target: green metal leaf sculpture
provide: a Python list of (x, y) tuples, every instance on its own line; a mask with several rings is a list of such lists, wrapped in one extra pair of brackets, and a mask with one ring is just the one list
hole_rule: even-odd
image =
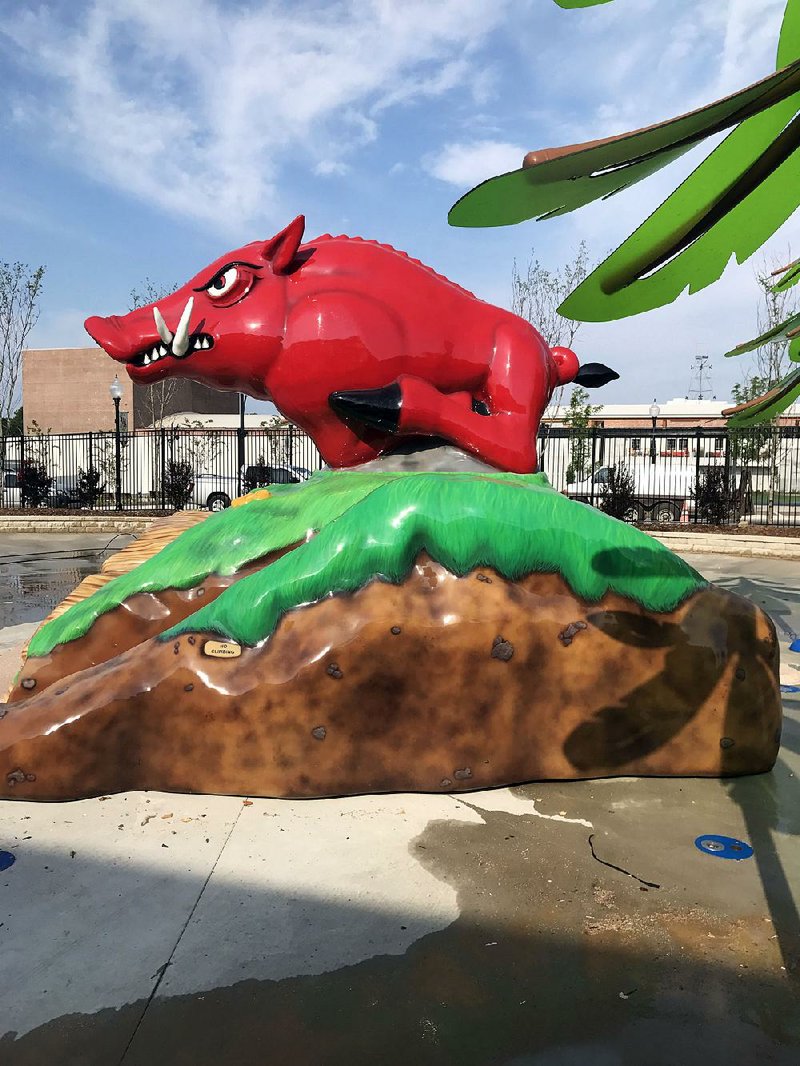
[[(784, 377), (773, 389), (759, 397), (737, 407), (726, 409), (722, 415), (728, 419), (728, 425), (733, 428), (745, 428), (772, 420), (800, 398), (800, 368), (797, 368)], [(800, 358), (797, 354), (794, 359)]]
[(772, 293), (780, 293), (786, 291), (800, 280), (800, 258), (790, 263), (786, 266), (773, 272), (773, 276), (780, 274), (784, 275), (780, 281), (771, 287)]
[(474, 227), (510, 225), (534, 218), (541, 220), (570, 212), (601, 198), (607, 198), (655, 173), (709, 136), (728, 128), (779, 103), (800, 97), (800, 65), (800, 60), (737, 93), (686, 115), (637, 131), (606, 139), (528, 153), (521, 169), (488, 180), (466, 194), (450, 210), (448, 220), (453, 226)]
[(500, 225), (535, 217), (553, 217), (615, 193), (661, 168), (709, 135), (739, 122), (739, 126), (648, 219), (562, 303), (561, 314), (578, 320), (610, 321), (668, 304), (687, 288), (693, 293), (719, 279), (732, 254), (742, 263), (792, 214), (800, 201), (800, 90), (800, 0), (788, 0), (778, 51), (779, 69), (776, 74), (706, 108), (644, 130), (598, 142), (529, 154), (524, 169), (492, 179), (468, 193), (449, 212), (453, 225)]
[[(785, 410), (800, 397), (800, 368), (792, 371), (766, 393), (736, 407), (726, 409), (723, 413), (732, 427), (745, 427), (771, 420)], [(765, 345), (779, 341), (789, 342), (788, 354), (791, 361), (800, 362), (800, 312), (797, 312), (781, 323), (751, 340), (737, 346), (726, 353), (726, 357), (733, 357), (749, 353)]]
[[(733, 95), (687, 115), (615, 138), (529, 153), (520, 170), (492, 178), (466, 194), (450, 209), (449, 222), (462, 226), (506, 225), (532, 218), (541, 220), (572, 211), (602, 197), (606, 198), (654, 173), (712, 134), (737, 126), (683, 184), (562, 303), (559, 312), (570, 319), (601, 322), (624, 318), (668, 304), (686, 290), (696, 292), (718, 280), (733, 255), (741, 265), (795, 212), (800, 198), (800, 0), (787, 0), (778, 48), (776, 73)], [(774, 417), (798, 397), (800, 372), (793, 371), (766, 394), (730, 410), (731, 423), (742, 425)], [(791, 341), (790, 358), (800, 361), (800, 331), (793, 337), (800, 315), (770, 332), (726, 354), (739, 355), (779, 336)], [(785, 275), (772, 289), (781, 293), (800, 280), (800, 260), (779, 271)], [(594, 0), (555, 0), (562, 8), (594, 7)]]
[[(734, 357), (751, 352), (767, 344), (778, 340), (789, 341), (800, 339), (800, 311), (792, 315), (787, 319), (755, 338), (739, 345), (725, 353), (726, 357)], [(797, 358), (791, 354), (790, 358)]]
[[(695, 293), (719, 279), (733, 254), (741, 265), (788, 219), (800, 203), (800, 93), (796, 93), (743, 122), (636, 231), (569, 296), (559, 309), (565, 316), (582, 320), (609, 321), (666, 305), (687, 289)], [(800, 53), (800, 0), (788, 0), (778, 51), (779, 66), (795, 63)]]
[(555, 3), (559, 6), (565, 9), (574, 9), (591, 7), (611, 2), (611, 0), (555, 0)]

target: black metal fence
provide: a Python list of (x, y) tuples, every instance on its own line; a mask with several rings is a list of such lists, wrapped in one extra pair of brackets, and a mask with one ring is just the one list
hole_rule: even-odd
[(2, 506), (8, 509), (39, 507), (131, 511), (168, 510), (194, 506), (220, 509), (245, 492), (259, 485), (303, 481), (323, 463), (311, 438), (294, 427), (275, 429), (222, 430), (166, 429), (121, 433), (118, 441), (115, 433), (37, 434), (4, 439)]
[[(595, 428), (581, 432), (544, 426), (539, 438), (540, 465), (555, 488), (581, 501), (639, 523), (748, 524), (800, 527), (800, 428), (767, 426), (745, 431), (698, 427), (650, 431)], [(51, 508), (136, 511), (165, 510), (194, 506), (218, 509), (258, 485), (302, 481), (323, 464), (313, 440), (296, 428), (236, 430), (164, 429), (117, 435), (112, 433), (42, 434), (6, 438), (2, 443), (2, 496), (0, 503), (5, 509)]]
[(800, 527), (800, 427), (771, 425), (745, 430), (700, 427), (647, 430), (595, 428), (580, 432), (561, 428), (546, 430), (539, 438), (540, 465), (555, 488), (577, 499), (638, 523), (735, 525), (744, 522), (754, 525)]

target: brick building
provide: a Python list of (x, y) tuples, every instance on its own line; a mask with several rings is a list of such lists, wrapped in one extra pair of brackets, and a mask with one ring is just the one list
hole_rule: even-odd
[(239, 410), (239, 394), (224, 393), (189, 380), (171, 379), (166, 388), (134, 386), (123, 367), (113, 362), (101, 348), (92, 346), (84, 348), (28, 349), (23, 352), (22, 373), (23, 410), (26, 429), (35, 421), (42, 430), (63, 433), (112, 430), (116, 411), (108, 389), (116, 373), (123, 388), (120, 411), (125, 430), (139, 429), (159, 423), (163, 417), (179, 413), (194, 414), (234, 414)]
[[(677, 398), (659, 403), (659, 413), (655, 423), (658, 430), (673, 429), (679, 436), (681, 428), (725, 429), (726, 421), (722, 416), (722, 411), (733, 406), (733, 400), (701, 400)], [(651, 403), (633, 404), (603, 404), (588, 423), (599, 428), (652, 431), (652, 421), (650, 410)], [(800, 424), (800, 403), (795, 403), (776, 420), (779, 425), (795, 426)], [(556, 410), (548, 408), (543, 419), (554, 427), (563, 426), (568, 406), (563, 404)]]

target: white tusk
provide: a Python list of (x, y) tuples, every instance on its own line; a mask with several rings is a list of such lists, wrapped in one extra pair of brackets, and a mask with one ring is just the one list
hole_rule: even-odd
[(172, 351), (175, 356), (179, 358), (183, 357), (186, 353), (189, 346), (189, 336), (188, 327), (193, 307), (193, 297), (190, 297), (180, 318), (172, 344)]
[(163, 317), (160, 312), (157, 306), (153, 306), (153, 313), (156, 326), (160, 337), (165, 345), (169, 345), (172, 340), (173, 335), (168, 328)]

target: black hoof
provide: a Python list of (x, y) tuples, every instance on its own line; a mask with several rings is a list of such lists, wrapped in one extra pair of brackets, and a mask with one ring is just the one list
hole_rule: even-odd
[(614, 380), (620, 379), (618, 373), (602, 364), (596, 363), (590, 363), (581, 366), (574, 380), (576, 384), (580, 385), (586, 388), (598, 388)]
[(335, 392), (329, 395), (329, 404), (334, 411), (344, 419), (354, 420), (368, 426), (390, 433), (397, 432), (402, 402), (401, 387), (397, 383), (378, 389)]

